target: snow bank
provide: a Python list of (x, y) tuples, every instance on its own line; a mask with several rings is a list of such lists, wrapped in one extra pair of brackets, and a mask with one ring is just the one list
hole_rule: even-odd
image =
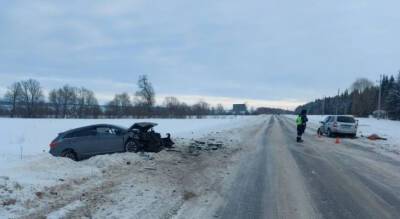
[(50, 213), (47, 217), (47, 219), (59, 219), (68, 218), (68, 214), (73, 211), (83, 206), (83, 203), (79, 200), (77, 200), (66, 206), (54, 212)]

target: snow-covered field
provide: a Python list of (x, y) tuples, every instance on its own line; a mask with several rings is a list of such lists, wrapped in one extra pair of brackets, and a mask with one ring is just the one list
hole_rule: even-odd
[[(81, 120), (73, 119), (69, 120), (57, 119), (8, 119), (0, 119), (1, 125), (0, 130), (0, 207), (0, 218), (14, 217), (24, 212), (37, 216), (34, 210), (41, 209), (47, 212), (49, 218), (61, 218), (72, 209), (78, 209), (83, 206), (75, 196), (83, 194), (87, 191), (96, 191), (109, 183), (114, 184), (116, 180), (108, 181), (109, 178), (117, 177), (122, 178), (118, 181), (124, 186), (129, 187), (135, 186), (136, 194), (128, 202), (143, 199), (142, 210), (146, 211), (149, 207), (146, 203), (152, 203), (172, 195), (164, 189), (171, 188), (173, 184), (168, 177), (164, 180), (165, 172), (161, 172), (158, 177), (144, 173), (148, 167), (152, 170), (156, 162), (163, 162), (180, 167), (182, 158), (177, 155), (172, 155), (167, 152), (152, 155), (146, 154), (142, 155), (129, 153), (98, 156), (81, 162), (74, 162), (68, 159), (52, 157), (48, 154), (49, 144), (60, 132), (85, 125), (106, 123), (129, 127), (132, 123), (145, 120), (123, 119), (115, 120)], [(146, 120), (160, 124), (155, 129), (165, 135), (168, 131), (178, 142), (182, 139), (198, 138), (211, 132), (217, 133), (234, 129), (260, 120), (256, 117), (227, 117), (223, 118), (191, 119), (152, 119)], [(134, 165), (137, 177), (133, 180), (136, 185), (124, 185), (126, 175), (122, 171), (129, 171), (130, 165)], [(235, 134), (227, 134), (230, 142), (235, 140)], [(137, 206), (134, 213), (140, 215), (141, 207)], [(67, 190), (76, 191), (72, 193), (61, 194)], [(57, 205), (64, 205), (70, 201), (72, 202), (66, 206), (61, 208)], [(98, 214), (98, 218), (110, 215)], [(154, 177), (153, 181), (149, 183), (149, 178)], [(124, 197), (123, 193), (116, 197)], [(166, 170), (157, 169), (153, 172)], [(113, 175), (114, 170), (119, 173)], [(148, 216), (148, 212), (141, 212)], [(224, 133), (221, 138), (226, 138)], [(161, 188), (165, 184), (165, 188)], [(49, 200), (47, 204), (45, 200)]]
[[(368, 146), (373, 145), (375, 150), (379, 152), (390, 153), (398, 158), (398, 155), (400, 155), (400, 121), (384, 120), (378, 120), (374, 118), (356, 118), (359, 122), (358, 132), (357, 135), (362, 143), (368, 144)], [(320, 122), (327, 116), (319, 115), (308, 115), (310, 128), (311, 127), (315, 129), (319, 128)], [(375, 134), (388, 139), (385, 141), (381, 140), (375, 141), (371, 141), (365, 138), (370, 135)], [(285, 116), (294, 120), (296, 116), (292, 115), (287, 115)]]
[(20, 159), (21, 151), (24, 158), (25, 156), (34, 155), (49, 151), (49, 143), (56, 137), (58, 133), (71, 129), (88, 125), (99, 124), (112, 124), (125, 127), (129, 127), (136, 122), (154, 122), (159, 124), (155, 129), (162, 134), (170, 133), (174, 136), (186, 137), (199, 135), (206, 131), (211, 131), (229, 127), (231, 128), (242, 123), (239, 123), (248, 117), (238, 117), (228, 116), (223, 117), (200, 119), (18, 119), (0, 118), (0, 160)]

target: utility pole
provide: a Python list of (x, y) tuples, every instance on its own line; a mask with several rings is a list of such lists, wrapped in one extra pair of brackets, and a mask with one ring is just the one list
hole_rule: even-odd
[(382, 86), (382, 75), (380, 75), (379, 85), (379, 89), (378, 104), (378, 110), (380, 114), (381, 106), (381, 100)]
[(340, 87), (338, 90), (338, 94), (336, 100), (336, 115), (338, 115), (338, 109), (339, 101)]
[(382, 73), (380, 76), (379, 84), (379, 88), (378, 103), (378, 116), (377, 114), (378, 119), (380, 119), (382, 115), (381, 114), (381, 103), (382, 87)]

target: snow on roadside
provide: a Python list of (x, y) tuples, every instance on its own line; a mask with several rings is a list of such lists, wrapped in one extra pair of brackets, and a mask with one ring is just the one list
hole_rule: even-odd
[(58, 219), (67, 218), (70, 213), (71, 212), (83, 206), (83, 203), (79, 200), (77, 200), (66, 206), (58, 210), (47, 215), (47, 219)]
[[(356, 118), (359, 122), (359, 128), (358, 126), (357, 136), (359, 137), (358, 142), (366, 144), (369, 146), (373, 146), (376, 151), (381, 152), (387, 154), (388, 151), (391, 157), (399, 159), (400, 151), (400, 121), (384, 120), (378, 120), (374, 118)], [(316, 129), (319, 127), (320, 123), (326, 116), (320, 115), (309, 115), (309, 125)], [(387, 138), (387, 140), (369, 141), (366, 137), (372, 134), (376, 134), (382, 137)], [(285, 116), (294, 120), (296, 116), (294, 115), (287, 115)]]
[[(56, 133), (69, 129), (90, 124), (107, 123), (129, 126), (133, 121), (129, 120), (78, 120), (36, 119), (0, 119), (4, 125), (0, 128), (0, 204), (0, 217), (13, 217), (21, 212), (29, 212), (28, 207), (32, 210), (42, 207), (43, 203), (36, 203), (29, 200), (41, 199), (43, 192), (53, 187), (83, 189), (80, 185), (90, 180), (101, 182), (106, 174), (119, 169), (119, 167), (128, 165), (144, 166), (142, 165), (153, 157), (162, 156), (159, 154), (141, 156), (137, 154), (127, 153), (97, 156), (81, 162), (74, 162), (68, 159), (53, 157), (47, 153), (48, 143), (55, 137)], [(160, 123), (156, 130), (164, 134), (169, 131), (175, 138), (195, 138), (207, 133), (236, 128), (257, 119), (257, 117), (230, 117), (223, 119), (191, 119), (187, 120), (171, 119), (145, 120)], [(18, 145), (23, 145), (24, 153), (21, 161)]]

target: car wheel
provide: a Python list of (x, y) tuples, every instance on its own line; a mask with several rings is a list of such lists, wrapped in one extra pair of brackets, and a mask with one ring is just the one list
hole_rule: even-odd
[(317, 131), (317, 134), (321, 136), (323, 135), (323, 133), (320, 127)]
[(128, 140), (128, 141), (125, 145), (125, 152), (132, 152), (137, 153), (139, 150), (139, 146), (136, 142), (132, 140)]
[(333, 134), (329, 128), (327, 131), (328, 138), (329, 137), (334, 137)]
[(62, 152), (61, 156), (67, 158), (71, 159), (72, 160), (77, 161), (77, 157), (76, 153), (72, 150), (64, 150), (66, 151)]

